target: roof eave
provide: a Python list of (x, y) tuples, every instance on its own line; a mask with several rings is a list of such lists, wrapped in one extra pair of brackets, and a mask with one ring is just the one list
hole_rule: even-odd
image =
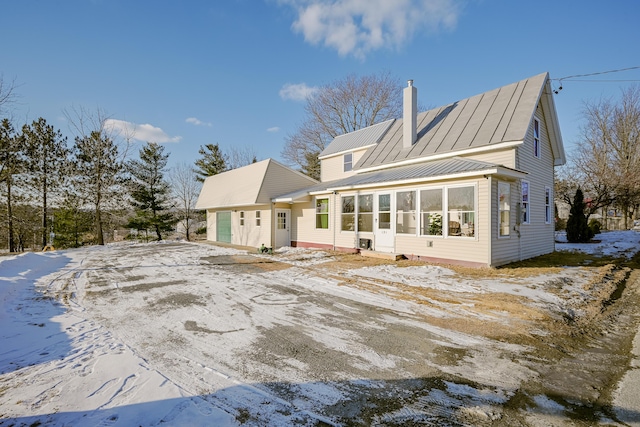
[(500, 166), (496, 166), (487, 169), (444, 175), (440, 175), (429, 177), (424, 177), (401, 180), (390, 181), (374, 183), (358, 184), (334, 187), (327, 188), (327, 192), (353, 190), (367, 188), (371, 188), (392, 186), (441, 181), (469, 178), (482, 176), (495, 175), (513, 179), (520, 179), (529, 175), (525, 172)]
[(437, 160), (481, 153), (506, 149), (524, 144), (522, 140), (517, 141), (512, 141), (497, 143), (469, 149), (446, 153), (422, 157), (418, 157), (394, 163), (389, 163), (373, 166), (366, 168), (359, 169), (355, 172), (362, 173), (376, 171), (393, 167), (403, 166)]

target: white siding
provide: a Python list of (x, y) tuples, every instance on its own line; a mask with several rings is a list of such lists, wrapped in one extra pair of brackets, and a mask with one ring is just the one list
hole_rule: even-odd
[(206, 212), (207, 226), (207, 232), (206, 237), (208, 241), (216, 241), (216, 230), (217, 232), (216, 223), (216, 212), (213, 210), (207, 210)]
[(516, 152), (513, 148), (509, 148), (509, 149), (484, 153), (479, 153), (462, 157), (496, 164), (511, 168), (515, 168), (516, 162)]
[[(495, 178), (492, 181), (492, 201), (491, 211), (493, 240), (492, 241), (492, 257), (491, 266), (497, 266), (520, 260), (520, 250), (519, 246), (521, 242), (517, 230), (513, 230), (516, 225), (517, 205), (520, 200), (520, 189), (521, 191), (520, 181), (508, 181)], [(498, 182), (506, 182), (510, 184), (511, 205), (510, 222), (510, 236), (499, 237), (498, 229), (500, 220), (499, 216), (498, 199), (497, 192)]]
[[(235, 208), (231, 211), (231, 244), (243, 246), (258, 247), (263, 243), (268, 247), (271, 243), (271, 212), (269, 204), (264, 206), (251, 206)], [(216, 216), (218, 211), (214, 210), (207, 210), (207, 240), (215, 242), (217, 237), (216, 232)], [(256, 211), (260, 211), (261, 218), (260, 220), (261, 226), (256, 226)], [(240, 226), (240, 213), (244, 211), (244, 226)], [(230, 211), (227, 209), (222, 209), (219, 211)]]
[[(534, 156), (533, 139), (533, 120), (530, 126), (524, 144), (517, 148), (517, 168), (525, 171), (529, 174), (526, 179), (530, 184), (530, 224), (520, 224), (519, 259), (525, 259), (552, 252), (555, 248), (555, 237), (553, 220), (550, 224), (545, 224), (545, 186), (554, 189), (554, 161), (544, 116), (539, 105), (534, 116), (540, 121), (540, 146), (541, 154), (539, 159)], [(517, 187), (517, 193), (520, 198), (520, 187)]]
[[(344, 172), (344, 153), (321, 160), (321, 181), (324, 182), (340, 179), (355, 175), (355, 171)], [(366, 153), (367, 149), (361, 149), (359, 150), (352, 151), (353, 157), (352, 165), (355, 166), (356, 164), (363, 156)]]

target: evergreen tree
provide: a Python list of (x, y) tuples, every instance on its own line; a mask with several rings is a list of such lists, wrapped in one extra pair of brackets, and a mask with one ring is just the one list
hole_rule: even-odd
[(176, 220), (170, 211), (172, 207), (170, 201), (171, 189), (169, 184), (164, 177), (169, 154), (164, 154), (164, 147), (149, 142), (139, 150), (140, 160), (132, 160), (126, 166), (131, 176), (130, 187), (131, 203), (135, 210), (135, 217), (130, 218), (128, 227), (143, 230), (151, 229), (155, 231), (158, 240), (162, 240), (162, 233), (173, 230)]
[(227, 170), (227, 159), (220, 149), (218, 144), (206, 144), (204, 147), (200, 146), (199, 153), (202, 157), (195, 161), (195, 171), (197, 175), (197, 180), (202, 183), (207, 177), (221, 173)]
[(4, 184), (7, 228), (8, 232), (8, 244), (10, 252), (15, 252), (18, 247), (16, 243), (15, 227), (14, 223), (15, 215), (13, 211), (13, 205), (14, 197), (12, 191), (15, 178), (21, 171), (23, 166), (22, 144), (24, 140), (21, 135), (17, 135), (12, 125), (9, 120), (5, 118), (0, 123), (0, 183)]
[(101, 131), (92, 131), (88, 136), (76, 137), (73, 152), (74, 177), (76, 188), (83, 200), (94, 206), (94, 221), (97, 243), (104, 246), (104, 235), (103, 231), (104, 223), (102, 215), (105, 208), (117, 206), (123, 181), (123, 166), (120, 160), (118, 147), (113, 140)]
[(49, 232), (48, 217), (48, 200), (51, 192), (61, 185), (68, 165), (67, 158), (69, 151), (66, 146), (66, 140), (59, 130), (55, 131), (53, 126), (47, 124), (45, 118), (40, 118), (29, 125), (23, 125), (23, 132), (26, 152), (25, 161), (28, 182), (35, 193), (34, 198), (39, 201), (41, 208), (41, 220), (42, 227), (41, 234), (43, 247), (47, 245), (47, 240)]
[(586, 243), (591, 239), (592, 235), (587, 223), (587, 219), (585, 213), (586, 205), (584, 201), (584, 197), (581, 189), (579, 187), (576, 191), (570, 211), (566, 226), (567, 240), (571, 243)]

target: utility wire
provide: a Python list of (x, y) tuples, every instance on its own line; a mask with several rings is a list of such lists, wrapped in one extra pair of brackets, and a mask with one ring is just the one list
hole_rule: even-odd
[(640, 69), (640, 66), (636, 66), (632, 67), (621, 69), (605, 71), (586, 74), (573, 75), (564, 77), (563, 78), (551, 79), (560, 81), (579, 77), (585, 77), (599, 75), (612, 73), (626, 71), (636, 69)]
[(640, 65), (631, 67), (620, 69), (597, 72), (585, 74), (572, 75), (560, 78), (552, 79), (550, 80), (554, 81), (558, 81), (559, 85), (558, 89), (552, 91), (557, 94), (563, 89), (562, 85), (563, 81), (570, 81), (593, 82), (636, 82), (640, 81), (640, 80), (589, 80), (579, 79), (582, 77), (587, 77), (606, 74), (639, 69), (640, 69)]

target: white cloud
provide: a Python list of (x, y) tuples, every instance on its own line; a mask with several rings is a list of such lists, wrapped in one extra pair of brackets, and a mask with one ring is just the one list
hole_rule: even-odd
[(278, 127), (271, 127), (267, 129), (267, 132), (274, 133), (279, 132), (280, 128)]
[(297, 10), (298, 17), (292, 25), (293, 30), (303, 34), (306, 41), (314, 45), (321, 44), (334, 49), (342, 56), (352, 55), (362, 59), (371, 51), (382, 48), (398, 48), (411, 39), (416, 32), (423, 30), (436, 32), (455, 28), (461, 9), (462, 0), (288, 0), (280, 0), (280, 3), (293, 7)]
[(108, 119), (105, 123), (105, 128), (111, 131), (116, 132), (121, 134), (121, 136), (144, 142), (166, 143), (167, 142), (178, 142), (183, 138), (180, 136), (170, 136), (160, 128), (147, 124), (137, 124), (121, 120), (113, 119)]
[(197, 126), (205, 126), (212, 127), (212, 123), (208, 122), (204, 122), (194, 117), (190, 117), (185, 120), (188, 123), (193, 124)]
[(279, 94), (281, 98), (285, 100), (304, 101), (309, 97), (313, 95), (318, 89), (317, 87), (312, 87), (308, 86), (304, 83), (295, 84), (287, 83), (280, 89)]

